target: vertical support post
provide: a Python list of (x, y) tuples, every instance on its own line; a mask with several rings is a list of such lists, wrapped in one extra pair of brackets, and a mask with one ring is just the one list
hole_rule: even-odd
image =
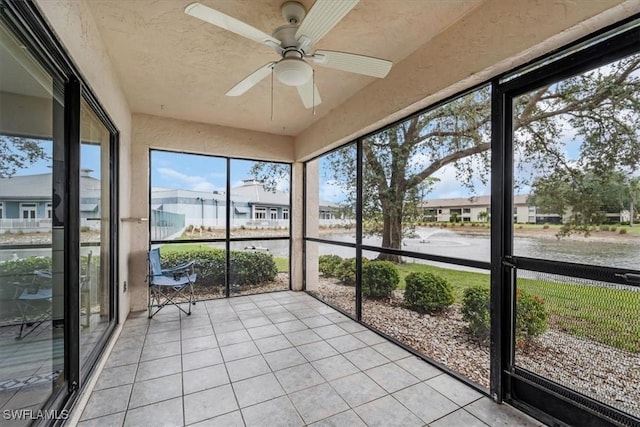
[[(304, 237), (319, 237), (319, 221), (320, 203), (318, 190), (319, 186), (319, 160), (313, 160), (305, 164), (304, 186), (305, 190), (304, 204), (305, 208), (304, 223), (305, 224)], [(317, 290), (319, 282), (318, 258), (319, 254), (319, 244), (315, 242), (306, 242), (304, 255), (305, 259), (305, 290), (310, 291)]]
[(362, 162), (363, 154), (362, 145), (363, 141), (360, 137), (356, 143), (356, 229), (356, 319), (361, 322), (362, 316), (362, 233), (363, 187), (363, 166)]
[(303, 271), (304, 255), (304, 244), (303, 240), (304, 236), (305, 211), (304, 207), (305, 201), (304, 178), (304, 164), (297, 162), (292, 165), (290, 170), (291, 182), (289, 221), (290, 225), (290, 289), (298, 291), (304, 289), (304, 275)]
[(81, 126), (80, 120), (81, 100), (81, 83), (75, 78), (71, 78), (65, 88), (65, 116), (66, 180), (68, 184), (65, 200), (66, 209), (65, 216), (65, 265), (64, 272), (66, 285), (64, 319), (66, 350), (65, 355), (66, 363), (65, 369), (68, 380), (69, 392), (73, 392), (79, 388), (80, 382), (80, 309), (79, 305), (80, 297), (80, 268), (79, 264), (80, 256), (80, 243), (79, 239), (80, 221), (80, 160)]
[(228, 299), (230, 295), (230, 250), (231, 220), (232, 211), (231, 210), (231, 162), (230, 158), (226, 158), (226, 213), (225, 211), (226, 218), (225, 241), (225, 295)]
[(509, 388), (508, 378), (503, 374), (510, 364), (511, 308), (511, 272), (503, 266), (504, 257), (512, 254), (513, 158), (511, 98), (505, 95), (500, 89), (498, 80), (493, 80), (492, 85), (492, 93), (491, 98), (492, 110), (491, 114), (492, 124), (491, 183), (492, 192), (491, 197), (491, 280), (490, 303), (491, 320), (490, 369), (490, 395), (496, 402), (500, 402), (507, 396)]

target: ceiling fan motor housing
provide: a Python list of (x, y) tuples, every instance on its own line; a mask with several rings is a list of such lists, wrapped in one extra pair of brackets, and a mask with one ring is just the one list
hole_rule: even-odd
[(281, 12), (283, 17), (288, 24), (299, 25), (303, 20), (306, 14), (306, 10), (303, 5), (298, 2), (294, 1), (286, 1), (281, 7)]

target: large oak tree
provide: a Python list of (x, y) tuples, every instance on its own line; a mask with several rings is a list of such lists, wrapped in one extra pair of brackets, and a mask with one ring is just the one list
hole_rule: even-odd
[[(513, 123), (517, 186), (527, 189), (537, 178), (559, 172), (570, 182), (586, 171), (601, 176), (617, 171), (629, 175), (640, 165), (640, 144), (637, 131), (640, 127), (640, 56), (635, 55), (588, 72), (534, 90), (514, 100)], [(415, 204), (424, 198), (435, 180), (434, 175), (446, 167), (455, 167), (460, 185), (473, 186), (474, 180), (487, 181), (490, 169), (490, 87), (483, 87), (438, 107), (412, 117), (363, 140), (364, 180), (363, 216), (366, 230), (381, 233), (383, 247), (400, 249), (407, 218), (416, 214)], [(327, 156), (332, 181), (341, 187), (349, 203), (355, 198), (355, 149), (347, 147)], [(254, 172), (263, 172), (263, 178), (274, 175), (259, 167)], [(573, 154), (567, 147), (575, 147)]]

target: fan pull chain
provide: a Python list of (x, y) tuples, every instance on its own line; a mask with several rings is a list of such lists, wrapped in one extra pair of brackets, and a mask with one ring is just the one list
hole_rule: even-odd
[(272, 65), (271, 70), (272, 68), (271, 79), (271, 121), (273, 121), (274, 117), (274, 69)]
[(315, 71), (316, 70), (312, 69), (312, 111), (312, 115), (316, 115), (315, 108)]

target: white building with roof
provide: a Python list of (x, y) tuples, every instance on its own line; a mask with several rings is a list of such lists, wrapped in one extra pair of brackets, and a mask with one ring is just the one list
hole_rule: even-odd
[[(489, 222), (491, 214), (491, 196), (487, 195), (473, 196), (466, 198), (453, 198), (431, 199), (422, 202), (418, 205), (423, 212), (423, 216), (430, 220), (440, 222), (452, 222), (454, 218), (459, 222)], [(514, 198), (514, 208), (513, 210), (514, 222), (519, 223), (536, 223), (536, 208), (528, 206), (528, 195), (516, 195)]]
[[(0, 178), (0, 232), (35, 231), (39, 230), (50, 231), (54, 208), (52, 198), (52, 173), (44, 173), (45, 174), (18, 175), (6, 178)], [(101, 187), (100, 180), (91, 176), (92, 169), (81, 169), (80, 180), (80, 226), (98, 230), (100, 226), (101, 209), (100, 202)]]

